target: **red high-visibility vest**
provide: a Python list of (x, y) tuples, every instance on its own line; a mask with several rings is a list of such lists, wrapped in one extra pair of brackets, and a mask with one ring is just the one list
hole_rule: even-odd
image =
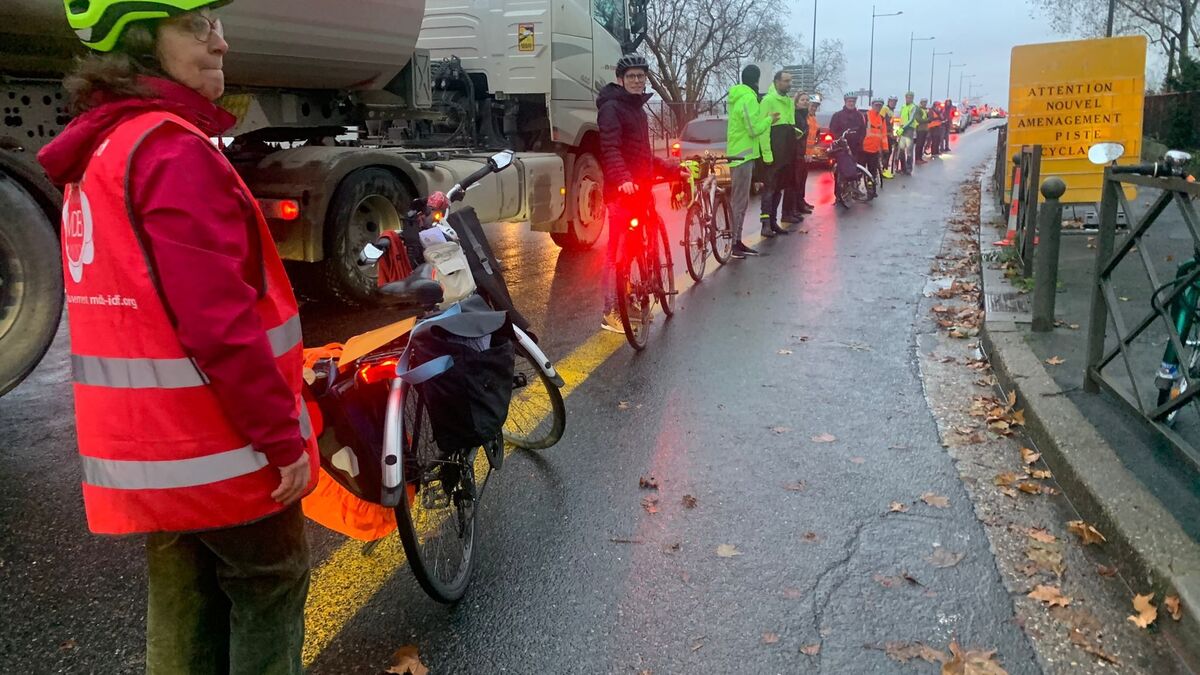
[(878, 153), (883, 151), (887, 146), (887, 134), (886, 123), (882, 115), (872, 109), (867, 112), (867, 126), (866, 135), (863, 141), (863, 151), (867, 153)]
[[(231, 424), (203, 373), (182, 347), (160, 293), (137, 228), (131, 220), (126, 181), (132, 158), (142, 140), (161, 125), (174, 124), (209, 141), (205, 134), (182, 118), (163, 112), (150, 112), (121, 123), (96, 149), (80, 182), (68, 186), (64, 195), (62, 238), (79, 451), (83, 466), (83, 495), (90, 530), (103, 534), (194, 531), (229, 527), (260, 519), (285, 508), (269, 496), (280, 482), (280, 472)], [(302, 344), (297, 305), (265, 220), (255, 207), (266, 288), (255, 309), (274, 351), (277, 366), (297, 396), (296, 422), (306, 442), (311, 466), (310, 490), (315, 483), (318, 466), (316, 444), (302, 399)], [(251, 204), (257, 204), (244, 184), (240, 184)]]

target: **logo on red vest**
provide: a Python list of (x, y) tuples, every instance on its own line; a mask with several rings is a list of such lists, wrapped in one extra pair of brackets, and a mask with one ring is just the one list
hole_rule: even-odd
[(69, 187), (67, 197), (64, 201), (62, 216), (63, 228), (63, 243), (68, 270), (74, 283), (81, 283), (84, 266), (93, 262), (95, 252), (93, 240), (93, 219), (88, 198), (77, 184)]

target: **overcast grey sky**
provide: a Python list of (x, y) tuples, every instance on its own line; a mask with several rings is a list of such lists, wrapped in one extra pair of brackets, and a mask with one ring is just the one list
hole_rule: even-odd
[[(913, 43), (912, 87), (918, 99), (929, 95), (932, 51), (952, 51), (953, 55), (937, 57), (933, 80), (934, 99), (946, 99), (948, 59), (966, 67), (951, 70), (950, 97), (958, 99), (960, 73), (977, 76), (963, 81), (963, 96), (967, 96), (969, 83), (974, 82), (976, 95), (990, 103), (1007, 107), (1010, 49), (1017, 45), (1058, 41), (1072, 38), (1054, 33), (1042, 18), (1033, 18), (1030, 5), (1022, 0), (874, 0), (817, 0), (817, 39), (841, 39), (844, 45), (846, 58), (845, 85), (846, 90), (867, 89), (868, 83), (872, 4), (876, 13), (904, 12), (900, 16), (880, 17), (875, 20), (874, 90), (877, 96), (904, 95), (908, 77), (910, 33), (915, 32), (917, 38), (933, 36), (936, 40)], [(805, 45), (812, 45), (814, 0), (792, 0), (789, 22), (793, 33), (802, 33)], [(836, 99), (842, 92), (822, 92)]]

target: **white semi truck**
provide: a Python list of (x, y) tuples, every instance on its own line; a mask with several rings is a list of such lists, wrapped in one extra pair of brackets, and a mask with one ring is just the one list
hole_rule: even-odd
[[(226, 153), (265, 208), (280, 251), (301, 291), (325, 293), (349, 302), (370, 303), (375, 281), (356, 266), (357, 251), (381, 230), (396, 229), (412, 198), (448, 187), (477, 168), (492, 149), (517, 150), (515, 169), (490, 176), (466, 196), (483, 222), (522, 221), (568, 248), (589, 248), (602, 233), (604, 215), (594, 96), (610, 80), (619, 54), (636, 46), (645, 27), (645, 0), (237, 0), (220, 11), (232, 50), (226, 59), (227, 93), (220, 103), (240, 120), (227, 141)], [(0, 5), (0, 333), (0, 395), (14, 387), (38, 364), (54, 335), (62, 312), (62, 283), (57, 235), (61, 195), (39, 169), (34, 157), (71, 119), (61, 80), (83, 48), (68, 29), (61, 0), (1, 0)]]

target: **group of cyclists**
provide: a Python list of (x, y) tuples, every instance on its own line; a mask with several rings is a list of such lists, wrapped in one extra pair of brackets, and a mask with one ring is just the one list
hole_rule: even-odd
[[(798, 223), (815, 208), (805, 199), (808, 165), (818, 142), (817, 102), (804, 91), (791, 93), (792, 75), (782, 70), (775, 73), (765, 94), (759, 91), (761, 73), (758, 67), (750, 64), (742, 70), (741, 81), (729, 90), (726, 150), (731, 185), (732, 257), (738, 260), (761, 253), (743, 241), (743, 226), (753, 184), (761, 184), (760, 236), (767, 238), (791, 233), (781, 225)], [(639, 54), (626, 54), (616, 62), (616, 81), (601, 88), (597, 98), (601, 166), (604, 174), (604, 193), (610, 227), (602, 283), (604, 298), (603, 329), (624, 333), (616, 308), (616, 268), (631, 215), (630, 203), (640, 203), (652, 214), (651, 186), (662, 179), (687, 180), (691, 169), (655, 155), (650, 141), (649, 122), (644, 106), (652, 96), (646, 92), (650, 71), (648, 61)], [(833, 115), (828, 130), (835, 138), (846, 137), (856, 160), (874, 174), (889, 179), (900, 173), (911, 175), (915, 166), (949, 151), (949, 139), (956, 108), (950, 99), (930, 107), (926, 98), (914, 103), (914, 92), (907, 92), (903, 106), (896, 97), (873, 99), (866, 113), (857, 108), (858, 95), (846, 94), (843, 108)]]

